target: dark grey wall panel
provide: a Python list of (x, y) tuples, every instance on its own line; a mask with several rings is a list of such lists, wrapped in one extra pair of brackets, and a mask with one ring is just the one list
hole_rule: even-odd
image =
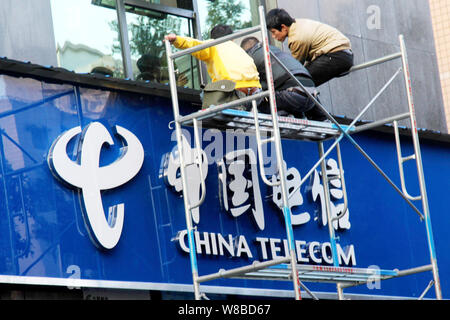
[[(438, 70), (428, 1), (421, 0), (278, 0), (278, 7), (287, 9), (293, 17), (315, 19), (336, 27), (350, 38), (355, 56), (355, 65), (400, 51), (398, 36), (403, 33), (408, 53), (417, 119), (419, 127), (440, 131), (447, 132)], [(354, 118), (401, 65), (400, 59), (356, 72), (342, 78), (334, 79), (320, 87), (322, 101), (329, 111), (338, 115)], [(376, 120), (408, 111), (404, 80), (400, 76), (361, 119), (368, 120)]]
[(5, 56), (12, 59), (19, 60), (25, 60), (44, 65), (56, 65), (56, 52), (51, 11), (49, 0), (0, 0), (0, 56)]

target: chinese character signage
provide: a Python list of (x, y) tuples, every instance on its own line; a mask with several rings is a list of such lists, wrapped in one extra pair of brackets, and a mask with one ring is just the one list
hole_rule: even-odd
[[(0, 75), (0, 168), (1, 195), (0, 206), (0, 282), (56, 285), (127, 288), (149, 290), (192, 291), (188, 240), (178, 147), (169, 124), (173, 119), (169, 98), (78, 87)], [(324, 177), (319, 167), (300, 185), (302, 179), (319, 158), (317, 143), (283, 139), (282, 144), (297, 263), (333, 267), (332, 247), (326, 210), (325, 188), (330, 190), (330, 214), (335, 237), (338, 266), (363, 268), (377, 266), (382, 269), (404, 269), (426, 264), (429, 258), (423, 225), (413, 211), (344, 138), (341, 144), (342, 166), (334, 150), (326, 159), (325, 174), (329, 184), (323, 185)], [(202, 129), (200, 151), (194, 147), (192, 127), (183, 129), (182, 151), (186, 164), (188, 203), (195, 204), (204, 196), (204, 203), (191, 211), (200, 276), (287, 255), (288, 247), (281, 203), (281, 189), (275, 184), (279, 179), (273, 146), (267, 143), (259, 156), (254, 137), (241, 131)], [(450, 148), (444, 143), (424, 141), (421, 145), (444, 297), (448, 286), (450, 265), (438, 256), (450, 251), (446, 198), (449, 187)], [(205, 292), (290, 296), (293, 283), (281, 281), (253, 281), (238, 279), (224, 279), (201, 284)], [(394, 142), (391, 136), (375, 132), (355, 136), (390, 176), (397, 177), (398, 171)], [(373, 294), (401, 297), (415, 297), (418, 287), (425, 287), (431, 278), (425, 273), (397, 284), (394, 280), (383, 282), (380, 289), (371, 289), (365, 286), (345, 290), (353, 294)], [(321, 292), (336, 292), (335, 284), (309, 284), (310, 289)], [(412, 194), (418, 193), (415, 178), (412, 173), (406, 182)], [(194, 107), (187, 103), (180, 106), (183, 114), (195, 111)], [(262, 172), (274, 186), (266, 185), (261, 176)], [(345, 185), (340, 177), (345, 171)]]
[[(227, 255), (237, 257), (253, 258), (257, 255), (262, 260), (284, 257), (288, 252), (286, 239), (276, 237), (270, 238), (258, 236), (259, 232), (264, 231), (268, 220), (270, 225), (277, 223), (283, 229), (281, 205), (281, 187), (276, 183), (279, 179), (278, 174), (273, 174), (271, 179), (274, 186), (267, 189), (272, 196), (265, 196), (268, 207), (265, 213), (257, 159), (257, 152), (251, 148), (228, 151), (234, 147), (227, 144), (226, 154), (215, 161), (202, 150), (201, 165), (204, 179), (218, 181), (218, 199), (221, 206), (215, 211), (207, 211), (208, 219), (215, 214), (219, 216), (224, 213), (232, 222), (232, 218), (251, 220), (255, 227), (250, 234), (252, 241), (248, 240), (245, 234), (237, 235), (203, 231), (198, 207), (192, 210), (192, 219), (198, 229), (195, 234), (198, 253), (205, 255)], [(324, 205), (324, 191), (318, 171), (314, 172), (309, 188), (301, 188), (301, 175), (297, 168), (293, 167), (286, 168), (286, 162), (284, 162), (287, 184), (289, 204), (292, 214), (292, 226), (300, 226), (309, 222), (316, 211), (317, 218), (310, 222), (318, 228), (327, 224), (326, 211)], [(308, 242), (300, 240), (295, 242), (298, 262), (333, 264), (330, 242), (321, 243), (317, 241)], [(187, 133), (182, 138), (182, 146), (187, 164), (188, 189), (189, 203), (197, 203), (200, 199), (200, 169), (195, 160), (195, 151), (186, 136), (191, 136)], [(176, 146), (163, 157), (161, 172), (168, 187), (181, 195), (181, 178), (178, 172), (180, 165), (178, 147)], [(337, 217), (344, 205), (338, 202), (343, 196), (337, 163), (334, 159), (328, 159), (326, 175), (332, 177), (329, 182), (333, 199), (331, 203), (333, 217)], [(355, 247), (351, 244), (343, 248), (338, 243), (337, 250), (339, 264), (356, 266)], [(187, 232), (184, 230), (179, 232), (176, 238), (182, 251), (190, 252), (186, 241)], [(348, 209), (344, 222), (339, 223), (336, 219), (335, 228), (350, 228)], [(208, 170), (206, 163), (210, 163), (218, 169), (207, 175)], [(304, 205), (304, 198), (311, 198), (312, 207)], [(231, 130), (225, 133), (235, 135)], [(304, 196), (300, 190), (307, 190)], [(234, 141), (234, 139), (224, 139), (228, 141)], [(209, 136), (207, 130), (204, 135)], [(208, 193), (214, 190), (208, 189)]]

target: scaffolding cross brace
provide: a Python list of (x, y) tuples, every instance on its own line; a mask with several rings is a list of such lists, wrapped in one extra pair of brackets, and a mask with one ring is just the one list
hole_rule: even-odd
[[(195, 299), (199, 300), (204, 296), (200, 291), (200, 283), (221, 278), (240, 278), (282, 280), (293, 281), (295, 299), (301, 299), (301, 287), (314, 299), (318, 298), (304, 285), (303, 281), (336, 283), (339, 300), (344, 298), (343, 288), (366, 283), (376, 277), (381, 280), (408, 275), (432, 270), (433, 278), (420, 296), (420, 300), (434, 284), (436, 299), (442, 299), (442, 295), (424, 177), (407, 55), (403, 36), (399, 35), (400, 52), (355, 66), (349, 72), (354, 72), (401, 57), (402, 65), (348, 126), (340, 124), (322, 105), (270, 51), (264, 9), (260, 5), (259, 10), (260, 24), (202, 44), (194, 47), (173, 53), (169, 42), (165, 41), (167, 56), (171, 95), (180, 166), (190, 260)], [(270, 260), (228, 270), (223, 270), (207, 275), (199, 275), (193, 223), (191, 215), (191, 210), (201, 205), (205, 199), (206, 185), (201, 175), (201, 198), (196, 204), (189, 203), (187, 192), (186, 162), (183, 154), (182, 125), (193, 125), (197, 167), (201, 166), (201, 149), (198, 120), (217, 128), (242, 128), (256, 134), (258, 152), (258, 156), (262, 180), (270, 186), (278, 185), (281, 189), (282, 199), (281, 209), (284, 217), (289, 253), (287, 257)], [(341, 153), (339, 143), (345, 136), (351, 143), (387, 181), (425, 222), (430, 260), (430, 264), (405, 270), (378, 270), (359, 268), (347, 268), (339, 267), (336, 248), (336, 239), (332, 222), (341, 219), (347, 211), (347, 199)], [(254, 95), (186, 115), (180, 115), (173, 59), (256, 32), (260, 32), (263, 45), (268, 90)], [(289, 193), (286, 186), (286, 174), (283, 165), (282, 138), (317, 141), (319, 149), (319, 159), (312, 168), (302, 179), (298, 190), (320, 164), (321, 168), (333, 264), (332, 268), (297, 264), (294, 237), (289, 204)], [(323, 110), (332, 124), (278, 116), (271, 64), (271, 58), (282, 66), (319, 108)], [(350, 135), (380, 126), (391, 122), (395, 123), (394, 128), (401, 181), (400, 189)], [(370, 123), (356, 126), (357, 122), (400, 73), (403, 72), (408, 101), (408, 112)], [(331, 216), (330, 202), (325, 162), (326, 158), (335, 147), (337, 151), (340, 170), (339, 175), (343, 185), (344, 201), (344, 210), (336, 217)], [(265, 176), (261, 148), (265, 143), (274, 143), (277, 161), (279, 181), (269, 181)], [(404, 184), (403, 162), (415, 159), (420, 187), (420, 195), (415, 197), (409, 195)], [(397, 121), (409, 118), (414, 149), (414, 154), (407, 157), (402, 157)], [(271, 115), (258, 114), (256, 99), (269, 98)], [(252, 103), (252, 112), (234, 109), (246, 103)], [(323, 141), (335, 137), (335, 141), (325, 152)], [(271, 132), (272, 136), (266, 139), (261, 139), (261, 131)], [(412, 201), (422, 201), (423, 213), (418, 209)], [(203, 174), (201, 169), (198, 174)]]

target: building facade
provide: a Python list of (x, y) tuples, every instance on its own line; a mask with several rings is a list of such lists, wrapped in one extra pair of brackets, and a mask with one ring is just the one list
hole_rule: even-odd
[[(417, 115), (422, 143), (423, 160), (436, 240), (422, 228), (432, 220), (410, 203), (404, 202), (385, 182), (354, 149), (354, 144), (346, 140), (340, 143), (343, 159), (335, 149), (328, 155), (321, 169), (309, 170), (318, 155), (317, 145), (307, 140), (283, 139), (282, 143), (289, 193), (289, 205), (281, 210), (281, 189), (276, 185), (280, 164), (270, 143), (258, 151), (254, 135), (238, 130), (220, 130), (203, 122), (199, 149), (193, 148), (194, 129), (186, 125), (182, 133), (183, 155), (194, 161), (184, 168), (188, 173), (187, 202), (196, 204), (206, 190), (203, 205), (190, 211), (195, 231), (186, 230), (178, 147), (174, 133), (171, 95), (167, 83), (167, 67), (161, 40), (168, 31), (206, 39), (208, 28), (217, 23), (230, 23), (236, 30), (257, 24), (257, 1), (219, 1), (67, 0), (23, 1), (19, 6), (8, 0), (0, 5), (1, 20), (0, 65), (0, 259), (0, 298), (51, 298), (143, 299), (192, 298), (192, 261), (188, 241), (195, 241), (200, 275), (288, 256), (288, 246), (283, 215), (292, 219), (296, 259), (317, 298), (336, 299), (335, 277), (370, 280), (362, 286), (345, 288), (346, 297), (357, 299), (375, 298), (435, 298), (430, 282), (431, 260), (438, 256), (444, 298), (448, 297), (450, 279), (447, 205), (444, 200), (449, 186), (449, 135), (443, 134), (442, 103), (435, 56), (430, 42), (431, 26), (427, 8), (421, 1), (284, 1), (262, 3), (268, 9), (279, 5), (296, 16), (317, 19), (338, 27), (351, 39), (357, 65), (399, 51), (398, 34), (405, 35)], [(334, 114), (353, 119), (400, 66), (397, 60), (353, 72), (320, 87), (322, 102)], [(251, 279), (218, 279), (201, 286), (209, 298), (225, 299), (239, 295), (275, 298), (293, 298), (292, 282), (272, 281), (274, 276), (290, 277), (285, 269), (263, 275), (267, 281), (257, 282)], [(387, 176), (400, 173), (391, 127), (355, 133), (357, 142), (367, 147), (374, 161), (382, 161)], [(199, 84), (207, 81), (200, 65), (190, 56), (176, 60), (177, 74), (187, 80), (177, 87), (182, 115), (199, 110)], [(405, 82), (399, 77), (362, 119), (371, 121), (407, 111)], [(417, 185), (416, 167), (404, 165), (403, 187), (414, 196), (424, 191)], [(399, 139), (405, 152), (413, 150), (410, 130), (403, 128)], [(381, 283), (381, 276), (395, 277), (406, 274), (414, 275)], [(273, 184), (263, 184), (262, 168)], [(307, 184), (299, 182), (309, 172)], [(257, 165), (256, 158), (262, 159), (263, 168)], [(42, 19), (33, 18), (37, 11)]]
[[(260, 3), (256, 0), (213, 2), (208, 0), (188, 1), (168, 1), (120, 0), (116, 11), (115, 1), (108, 0), (88, 1), (55, 0), (23, 1), (18, 5), (12, 0), (2, 1), (0, 9), (2, 14), (1, 29), (0, 55), (13, 59), (64, 68), (82, 73), (89, 72), (86, 67), (104, 66), (112, 70), (114, 77), (145, 80), (142, 74), (153, 72), (146, 64), (150, 60), (154, 70), (156, 61), (158, 65), (158, 81), (167, 82), (165, 62), (162, 40), (164, 34), (170, 32), (207, 39), (209, 30), (215, 23), (227, 23), (238, 29), (257, 23), (257, 7)], [(417, 0), (410, 1), (370, 0), (284, 1), (261, 1), (267, 9), (274, 7), (285, 8), (292, 16), (315, 19), (336, 27), (351, 39), (356, 65), (395, 52), (399, 50), (398, 35), (404, 34), (409, 56), (418, 124), (420, 128), (444, 132), (448, 131), (443, 104), (429, 5), (427, 1)], [(390, 63), (357, 72), (345, 77), (333, 80), (320, 88), (323, 104), (334, 114), (354, 118), (396, 69), (396, 63)], [(407, 109), (405, 93), (400, 82), (386, 92), (376, 107), (363, 116), (363, 120), (378, 120)], [(198, 88), (201, 81), (196, 60), (185, 58), (175, 63), (178, 70), (188, 78), (187, 87)], [(63, 48), (74, 48), (69, 61), (60, 54)], [(441, 58), (441, 69), (445, 67)], [(442, 15), (446, 11), (438, 10)], [(440, 25), (436, 20), (434, 26)], [(445, 69), (441, 74), (445, 77)]]
[[(349, 37), (351, 41), (356, 65), (398, 51), (399, 47), (398, 36), (403, 33), (408, 51), (413, 85), (413, 90), (419, 127), (443, 132), (447, 132), (447, 125), (445, 120), (436, 54), (429, 6), (427, 1), (417, 0), (410, 1), (404, 0), (397, 1), (375, 0), (353, 1), (349, 0), (327, 1), (300, 1), (278, 0), (277, 6), (285, 9), (294, 16), (315, 19), (329, 24), (336, 27)], [(396, 64), (384, 64), (358, 72), (342, 78), (333, 80), (322, 88), (321, 93), (326, 103), (334, 114), (342, 114), (351, 118), (357, 115), (362, 108), (379, 89), (386, 80), (395, 72)], [(403, 84), (399, 82), (394, 84), (391, 88), (370, 113), (365, 115), (363, 119), (372, 120), (379, 119), (393, 114), (401, 110), (407, 110), (405, 92), (399, 87)]]

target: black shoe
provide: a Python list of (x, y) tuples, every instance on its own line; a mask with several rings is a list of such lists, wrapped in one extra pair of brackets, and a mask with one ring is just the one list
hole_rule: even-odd
[(307, 118), (307, 119), (315, 121), (324, 121), (328, 119), (324, 112), (316, 106), (315, 105), (312, 109), (308, 110), (305, 114)]

